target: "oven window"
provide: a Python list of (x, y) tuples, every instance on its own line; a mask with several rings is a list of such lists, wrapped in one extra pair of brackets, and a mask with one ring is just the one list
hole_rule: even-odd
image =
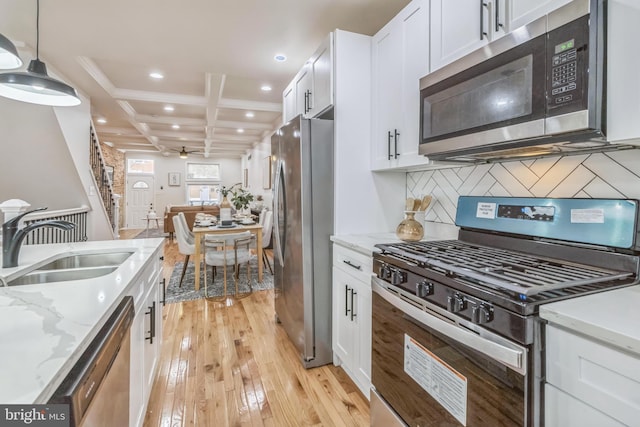
[[(525, 401), (527, 381), (525, 376), (499, 363), (476, 351), (418, 323), (401, 311), (394, 307), (374, 292), (373, 296), (372, 343), (372, 382), (377, 391), (410, 426), (460, 426), (475, 427), (498, 426), (525, 426)], [(460, 380), (451, 381), (450, 387), (436, 387), (429, 394), (407, 371), (405, 365), (405, 351), (416, 351), (407, 348), (406, 340), (408, 336), (454, 372), (458, 378), (464, 378), (466, 389), (466, 407), (462, 416), (459, 411), (454, 417), (450, 408), (459, 406), (459, 396), (451, 404), (443, 405), (430, 394), (459, 388)]]
[(533, 94), (533, 55), (530, 54), (470, 79), (429, 96), (423, 98), (423, 138), (430, 138), (500, 122), (532, 114)]

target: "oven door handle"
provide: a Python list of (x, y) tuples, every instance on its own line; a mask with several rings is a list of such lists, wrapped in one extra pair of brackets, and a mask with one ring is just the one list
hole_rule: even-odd
[(376, 281), (380, 280), (373, 276), (371, 285), (372, 291), (378, 294), (390, 304), (400, 310), (420, 323), (454, 340), (486, 355), (487, 356), (524, 374), (526, 373), (525, 359), (526, 355), (526, 349), (513, 344), (513, 349), (502, 344), (487, 339), (447, 322), (416, 307), (409, 303), (404, 301), (396, 295), (392, 294)]

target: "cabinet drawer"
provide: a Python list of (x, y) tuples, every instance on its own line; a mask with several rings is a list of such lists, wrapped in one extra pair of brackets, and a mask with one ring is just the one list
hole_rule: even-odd
[(634, 425), (640, 417), (640, 358), (600, 342), (577, 335), (553, 326), (547, 326), (547, 382), (574, 397), (627, 425)]
[(372, 271), (372, 257), (357, 252), (339, 245), (333, 245), (333, 266), (349, 273), (366, 283), (369, 284)]

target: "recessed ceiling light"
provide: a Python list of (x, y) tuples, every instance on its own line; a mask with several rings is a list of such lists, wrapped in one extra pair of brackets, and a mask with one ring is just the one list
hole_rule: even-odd
[(163, 79), (164, 77), (164, 75), (162, 73), (158, 72), (151, 72), (150, 74), (149, 72), (149, 77), (153, 78), (154, 79)]
[(238, 128), (237, 131), (239, 133), (244, 133), (244, 129), (240, 128)]
[(278, 62), (282, 62), (286, 61), (287, 58), (286, 55), (282, 54), (277, 54), (274, 56), (274, 60)]
[(245, 115), (245, 117), (250, 118), (252, 118), (256, 115), (252, 112), (247, 112)]
[(180, 125), (176, 124), (173, 124), (172, 127), (174, 129), (180, 129)]
[(263, 85), (262, 87), (261, 85), (261, 90), (267, 92), (272, 90), (271, 86), (267, 85)]
[(172, 112), (176, 109), (171, 105), (165, 105), (164, 107), (164, 111), (171, 112)]
[(97, 121), (97, 123), (104, 124), (108, 123), (106, 122), (108, 121), (104, 118), (98, 118)]

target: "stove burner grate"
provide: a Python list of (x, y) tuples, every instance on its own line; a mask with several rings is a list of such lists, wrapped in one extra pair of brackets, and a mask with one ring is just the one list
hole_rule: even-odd
[(531, 255), (525, 253), (463, 242), (458, 240), (437, 241), (381, 245), (383, 251), (417, 262), (423, 266), (445, 272), (450, 276), (462, 277), (495, 289), (511, 291), (527, 297), (550, 291), (604, 282), (609, 282), (630, 277), (634, 273), (601, 268), (583, 264)]

